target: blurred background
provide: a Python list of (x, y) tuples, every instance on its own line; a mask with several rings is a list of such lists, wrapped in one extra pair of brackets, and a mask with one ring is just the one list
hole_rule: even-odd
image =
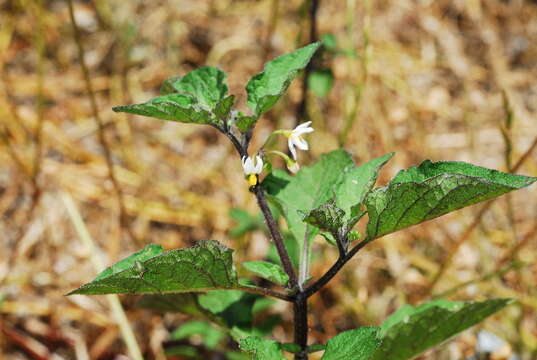
[[(241, 165), (229, 141), (210, 127), (181, 124), (111, 112), (111, 106), (144, 101), (157, 95), (161, 82), (207, 64), (227, 71), (230, 93), (238, 95), (238, 108), (245, 110), (244, 84), (271, 58), (321, 38), (326, 45), (303, 76), (297, 79), (281, 102), (258, 123), (250, 151), (257, 149), (272, 130), (311, 120), (316, 131), (309, 137), (311, 151), (299, 153), (302, 166), (312, 162), (322, 153), (344, 146), (358, 163), (395, 150), (396, 156), (384, 169), (378, 183), (383, 185), (399, 170), (426, 160), (462, 160), (508, 172), (537, 176), (537, 18), (537, 1), (524, 0), (285, 0), (249, 0), (71, 1), (77, 26), (74, 30), (67, 0), (0, 0), (0, 359), (126, 359), (128, 353), (117, 302), (105, 296), (63, 296), (67, 292), (93, 279), (102, 264), (109, 265), (152, 242), (169, 249), (190, 246), (200, 239), (216, 239), (235, 249), (236, 262), (263, 259), (270, 245), (258, 218), (258, 209), (244, 181)], [(494, 297), (517, 297), (518, 302), (436, 350), (423, 355), (421, 359), (537, 359), (537, 187), (533, 186), (486, 204), (477, 205), (380, 239), (361, 252), (323, 291), (310, 300), (310, 343), (326, 341), (341, 330), (378, 324), (403, 303), (415, 304), (440, 296), (458, 300), (481, 300)], [(136, 297), (119, 297), (145, 359), (189, 358), (184, 355), (165, 355), (170, 343), (191, 344), (198, 350), (191, 358), (239, 359), (238, 355), (223, 355), (237, 346), (224, 336), (209, 345), (200, 331), (172, 333), (191, 318), (178, 314), (161, 315), (136, 306)], [(282, 343), (291, 341), (291, 310), (278, 301), (270, 312), (281, 316), (269, 332)], [(312, 273), (319, 277), (337, 258), (337, 250), (319, 238)]]

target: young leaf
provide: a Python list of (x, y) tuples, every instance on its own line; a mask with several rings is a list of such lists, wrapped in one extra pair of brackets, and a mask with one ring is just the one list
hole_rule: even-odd
[(204, 291), (214, 289), (232, 289), (238, 285), (237, 276), (232, 261), (232, 250), (213, 240), (201, 241), (195, 246), (191, 248), (179, 249), (168, 251), (144, 261), (135, 261), (134, 266), (129, 267), (124, 270), (96, 280), (84, 285), (68, 294), (84, 294), (89, 295), (119, 293), (142, 294), (155, 293)]
[(214, 117), (213, 112), (222, 115), (225, 110), (233, 105), (233, 98), (225, 98), (228, 88), (224, 81), (227, 75), (215, 67), (202, 67), (189, 73), (183, 77), (172, 78), (165, 81), (161, 90), (162, 95), (144, 103), (114, 107), (113, 110), (117, 112), (125, 112), (167, 120), (189, 123), (208, 124), (219, 124), (222, 120)]
[(263, 339), (259, 337), (248, 337), (241, 340), (239, 344), (240, 349), (246, 353), (250, 354), (250, 359), (255, 360), (285, 360), (282, 350), (282, 345), (278, 342), (270, 340)]
[(336, 188), (336, 205), (345, 212), (345, 220), (350, 220), (352, 216), (356, 214), (354, 207), (362, 203), (367, 193), (371, 190), (375, 183), (380, 169), (393, 157), (394, 153), (389, 153), (384, 155), (352, 169), (345, 174), (341, 185)]
[(365, 201), (368, 210), (369, 220), (367, 227), (367, 235), (371, 239), (432, 219), (452, 211), (483, 201), (532, 184), (537, 178), (508, 174), (461, 162), (437, 162), (425, 161), (421, 165), (399, 172), (395, 178), (386, 186), (375, 189), (368, 194)]
[(229, 95), (221, 100), (217, 103), (214, 109), (214, 113), (217, 117), (219, 119), (222, 121), (226, 121), (231, 111), (234, 104), (235, 99), (235, 95)]
[(381, 327), (380, 336), (382, 343), (373, 356), (371, 360), (405, 360), (410, 359), (430, 348), (443, 342), (474, 325), (503, 308), (510, 303), (511, 299), (494, 299), (481, 302), (453, 302), (445, 300), (433, 301), (416, 307), (405, 305), (385, 320)]
[(197, 103), (204, 106), (209, 109), (213, 110), (219, 102), (225, 98), (228, 88), (225, 82), (226, 74), (217, 68), (213, 67), (205, 66), (190, 72), (183, 77), (172, 78), (165, 81), (161, 90), (162, 95), (175, 93), (182, 94), (187, 94), (193, 97)]
[(289, 280), (288, 275), (284, 272), (280, 266), (269, 262), (263, 261), (253, 261), (249, 262), (246, 262), (242, 264), (248, 270), (257, 274), (261, 277), (278, 284), (285, 286)]
[(318, 162), (311, 166), (302, 168), (295, 176), (291, 176), (283, 171), (275, 171), (266, 177), (263, 185), (271, 196), (271, 200), (275, 200), (280, 205), (290, 231), (298, 243), (301, 250), (307, 230), (308, 230), (308, 239), (312, 239), (319, 230), (302, 222), (302, 217), (299, 211), (308, 212), (316, 208), (332, 198), (337, 187), (341, 182), (344, 176), (354, 165), (351, 155), (343, 150), (337, 150), (323, 155)]
[(111, 276), (117, 273), (127, 269), (135, 265), (136, 261), (142, 262), (147, 260), (164, 252), (164, 251), (160, 245), (151, 244), (146, 246), (143, 250), (137, 252), (109, 267), (96, 276), (95, 280), (100, 280)]
[(344, 222), (345, 212), (336, 205), (334, 199), (330, 199), (330, 200), (316, 208), (305, 214), (303, 221), (318, 228), (329, 232), (332, 234), (336, 234), (345, 224)]
[[(328, 341), (325, 352), (320, 360), (346, 360), (350, 359), (357, 360), (369, 360), (374, 352), (379, 346), (381, 342), (378, 337), (379, 329), (378, 327), (363, 327), (356, 329), (343, 332)], [(388, 360), (392, 358), (384, 358)]]
[(321, 42), (317, 42), (308, 45), (293, 52), (280, 56), (265, 64), (264, 71), (251, 78), (246, 87), (247, 95), (247, 104), (254, 113), (255, 117), (259, 117), (263, 113), (267, 111), (274, 106), (274, 105), (286, 90), (291, 82), (296, 76), (300, 70), (304, 69), (309, 62), (311, 58), (321, 44)]

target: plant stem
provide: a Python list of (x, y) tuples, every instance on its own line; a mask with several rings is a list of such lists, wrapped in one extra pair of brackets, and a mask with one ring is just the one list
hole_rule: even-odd
[(351, 258), (360, 250), (366, 245), (371, 242), (372, 239), (366, 238), (355, 246), (344, 256), (339, 258), (329, 270), (320, 278), (310, 286), (305, 289), (303, 293), (306, 298), (314, 294), (318, 291), (332, 279)]
[(307, 305), (307, 301), (308, 299), (304, 292), (300, 291), (295, 297), (294, 304), (294, 342), (300, 346), (301, 352), (295, 354), (295, 360), (307, 360), (307, 349), (308, 327), (308, 323), (307, 314), (308, 310)]
[(258, 204), (264, 216), (265, 220), (275, 244), (276, 248), (284, 269), (289, 276), (291, 288), (295, 289), (298, 288), (298, 283), (296, 274), (287, 251), (283, 242), (283, 238), (268, 206), (262, 187), (258, 185), (253, 187), (253, 192), (257, 198)]
[(242, 291), (247, 292), (259, 294), (265, 296), (274, 297), (285, 301), (292, 302), (294, 301), (292, 297), (273, 290), (267, 288), (252, 286), (239, 286), (238, 289)]

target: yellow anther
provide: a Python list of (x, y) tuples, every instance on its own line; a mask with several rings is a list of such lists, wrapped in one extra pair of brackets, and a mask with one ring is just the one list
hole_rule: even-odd
[(256, 174), (249, 174), (248, 177), (248, 181), (250, 186), (255, 186), (257, 183), (258, 179)]

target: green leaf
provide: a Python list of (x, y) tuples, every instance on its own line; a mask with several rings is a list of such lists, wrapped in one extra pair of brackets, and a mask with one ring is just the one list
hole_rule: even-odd
[(257, 118), (252, 116), (239, 116), (237, 119), (236, 124), (237, 128), (242, 132), (246, 132), (253, 128), (257, 120)]
[(200, 335), (202, 339), (204, 346), (210, 349), (215, 349), (218, 345), (226, 336), (226, 332), (205, 321), (196, 320), (192, 320), (184, 323), (173, 331), (171, 335), (171, 340), (180, 340), (186, 338), (188, 338), (193, 335)]
[(313, 93), (319, 97), (324, 98), (328, 95), (333, 86), (334, 80), (333, 72), (329, 69), (324, 69), (322, 70), (314, 71), (309, 75), (308, 80), (308, 87)]
[[(298, 267), (299, 259), (300, 256), (299, 251), (299, 243), (295, 239), (293, 235), (286, 230), (283, 234), (283, 239), (284, 245), (290, 257), (292, 263), (295, 268)], [(271, 242), (269, 247), (269, 251), (267, 255), (267, 259), (271, 262), (282, 266), (281, 261), (276, 248), (273, 242)]]
[(142, 262), (147, 260), (164, 252), (160, 245), (151, 244), (147, 246), (142, 250), (133, 254), (101, 272), (94, 280), (100, 280), (111, 276), (117, 273), (127, 269), (134, 266), (136, 261)]
[(304, 216), (303, 221), (320, 229), (329, 232), (335, 236), (338, 232), (345, 224), (344, 219), (345, 213), (343, 210), (336, 206), (334, 198), (316, 208), (312, 210)]
[(217, 117), (219, 119), (222, 121), (226, 121), (227, 120), (230, 113), (234, 104), (235, 99), (235, 95), (229, 95), (221, 100), (217, 103), (214, 109), (214, 113)]
[[(343, 332), (328, 341), (325, 352), (321, 359), (322, 360), (346, 360), (350, 359), (357, 360), (369, 360), (375, 351), (379, 346), (381, 342), (378, 337), (379, 329), (378, 327), (363, 327), (356, 329)], [(388, 357), (384, 359), (392, 359)]]
[(385, 320), (381, 327), (380, 335), (382, 343), (373, 356), (371, 360), (404, 360), (413, 358), (426, 350), (443, 342), (455, 335), (478, 323), (487, 317), (502, 309), (512, 301), (509, 299), (494, 299), (481, 302), (453, 302), (445, 300), (433, 301), (416, 307), (405, 305)]
[(369, 220), (367, 227), (367, 235), (371, 239), (429, 220), (450, 212), (506, 193), (532, 184), (537, 178), (508, 174), (461, 162), (440, 162), (434, 163), (427, 160), (417, 167), (413, 167), (399, 172), (393, 180), (386, 186), (375, 189), (368, 194), (365, 201), (368, 210)]
[(160, 312), (178, 312), (195, 316), (203, 316), (207, 313), (201, 308), (198, 302), (197, 294), (193, 293), (179, 293), (175, 294), (148, 294), (143, 296), (136, 304), (136, 306)]
[(359, 210), (355, 207), (362, 203), (366, 195), (373, 187), (377, 179), (379, 170), (393, 157), (394, 153), (389, 153), (369, 161), (362, 165), (356, 167), (345, 173), (343, 180), (336, 190), (336, 205), (345, 212), (345, 220), (349, 221), (352, 217), (360, 214)]
[(224, 81), (227, 75), (215, 67), (202, 67), (189, 73), (183, 77), (172, 78), (165, 81), (160, 92), (164, 95), (152, 99), (144, 103), (113, 107), (114, 112), (125, 112), (167, 120), (189, 123), (208, 124), (220, 124), (222, 120), (214, 117), (221, 116), (233, 105), (233, 97), (226, 97), (228, 88)]
[(239, 344), (239, 348), (250, 355), (250, 359), (255, 360), (285, 360), (282, 350), (282, 345), (278, 342), (270, 340), (263, 339), (258, 337), (248, 337), (241, 340)]
[(242, 264), (248, 270), (257, 274), (261, 277), (281, 285), (285, 286), (289, 280), (288, 276), (282, 269), (279, 265), (264, 261), (252, 261), (250, 262), (246, 262)]
[(144, 261), (136, 261), (135, 265), (107, 277), (96, 280), (84, 285), (68, 294), (82, 294), (91, 295), (100, 294), (123, 293), (137, 294), (203, 291), (214, 289), (232, 289), (238, 286), (237, 276), (232, 261), (232, 250), (213, 240), (200, 241), (193, 248), (178, 249), (166, 252)]
[(299, 71), (305, 68), (314, 54), (321, 44), (319, 41), (308, 45), (293, 52), (280, 56), (265, 64), (264, 71), (251, 78), (246, 87), (247, 95), (247, 104), (257, 117), (272, 108), (288, 87)]
[(161, 94), (170, 94), (174, 93), (183, 94), (187, 94), (193, 97), (198, 104), (202, 105), (211, 110), (227, 95), (228, 88), (225, 82), (227, 75), (217, 68), (213, 67), (205, 66), (190, 72), (183, 77), (177, 77), (169, 79), (165, 81), (161, 90)]
[(198, 105), (193, 97), (183, 94), (172, 94), (157, 97), (145, 103), (121, 106), (113, 107), (113, 111), (118, 112), (124, 112), (167, 120), (187, 123), (208, 124), (216, 124), (216, 121), (210, 112), (210, 109), (204, 108)]
[(319, 230), (303, 222), (299, 210), (309, 212), (321, 205), (333, 197), (335, 192), (345, 175), (354, 165), (351, 155), (343, 150), (337, 150), (321, 156), (319, 161), (312, 166), (304, 167), (293, 177), (283, 171), (277, 170), (268, 175), (263, 184), (270, 196), (270, 200), (276, 201), (280, 206), (290, 231), (301, 248), (305, 238), (306, 230), (308, 230), (308, 240), (313, 238)]

